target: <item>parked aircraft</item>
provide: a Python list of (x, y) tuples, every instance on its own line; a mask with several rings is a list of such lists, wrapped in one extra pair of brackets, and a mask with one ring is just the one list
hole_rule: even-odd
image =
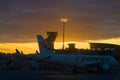
[[(28, 62), (28, 63), (31, 67), (33, 69), (39, 69), (39, 65), (36, 61), (34, 54), (32, 55), (27, 55), (23, 54), (22, 50), (21, 53), (17, 48), (16, 50), (16, 55), (17, 59), (23, 60)], [(35, 54), (38, 54), (38, 51), (36, 51), (37, 53)]]
[(49, 46), (45, 40), (41, 35), (37, 35), (38, 42), (39, 46), (40, 54), (36, 54), (36, 57), (40, 59), (38, 60), (41, 60), (49, 63), (52, 64), (52, 63), (61, 65), (65, 66), (69, 66), (74, 68), (73, 71), (78, 71), (82, 68), (86, 68), (86, 70), (100, 71), (104, 71), (106, 72), (110, 70), (110, 66), (113, 65), (114, 65), (118, 64), (117, 60), (112, 56), (106, 55), (86, 55), (78, 53), (80, 54), (76, 55), (78, 54), (59, 54), (55, 53), (52, 51), (51, 50)]
[(20, 56), (23, 57), (24, 55), (24, 54), (21, 50), (21, 53), (17, 48), (16, 51), (16, 56)]

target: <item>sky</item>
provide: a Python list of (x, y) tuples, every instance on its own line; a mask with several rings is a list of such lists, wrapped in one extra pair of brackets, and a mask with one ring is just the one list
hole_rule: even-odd
[[(33, 53), (36, 48), (37, 50), (37, 44), (36, 35), (39, 34), (44, 35), (42, 36), (47, 37), (46, 32), (49, 31), (54, 31), (58, 32), (58, 35), (56, 40), (56, 44), (62, 42), (62, 24), (60, 20), (60, 18), (64, 18), (64, 17), (69, 19), (65, 27), (65, 41), (68, 42), (77, 42), (78, 44), (77, 45), (79, 49), (78, 43), (79, 45), (80, 41), (81, 43), (88, 42), (105, 42), (120, 45), (120, 0), (0, 0), (0, 51), (5, 51), (12, 52), (15, 50), (11, 50), (17, 48), (18, 48), (22, 50), (30, 50), (25, 52), (30, 52), (31, 48)], [(11, 49), (12, 46), (13, 48)]]

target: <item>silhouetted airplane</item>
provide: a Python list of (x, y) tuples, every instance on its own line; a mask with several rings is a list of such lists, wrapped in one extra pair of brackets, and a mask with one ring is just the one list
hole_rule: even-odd
[(79, 55), (73, 54), (59, 54), (55, 53), (52, 51), (51, 51), (49, 46), (46, 41), (45, 41), (41, 35), (37, 35), (38, 42), (40, 51), (40, 54), (36, 54), (36, 57), (43, 61), (53, 64), (52, 63), (63, 65), (66, 66), (70, 66), (74, 68), (73, 70), (76, 71), (78, 71), (82, 68), (86, 68), (87, 70), (100, 71), (105, 71), (105, 72), (109, 71), (111, 65), (115, 65), (118, 64), (117, 60), (112, 56), (106, 55), (108, 56), (104, 55), (89, 55), (77, 54)]
[[(33, 55), (27, 55), (23, 54), (22, 50), (21, 53), (17, 48), (16, 50), (16, 54), (17, 58), (20, 58), (24, 60), (27, 60), (30, 66), (35, 69), (39, 69), (39, 65), (36, 61), (35, 58), (37, 58)], [(37, 53), (35, 54), (38, 54), (38, 51), (36, 51)]]
[(16, 55), (19, 56), (23, 57), (24, 55), (23, 51), (20, 52), (17, 48), (16, 50)]

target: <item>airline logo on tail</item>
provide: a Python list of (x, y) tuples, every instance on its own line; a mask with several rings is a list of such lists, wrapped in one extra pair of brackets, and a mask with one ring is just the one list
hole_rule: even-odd
[(44, 51), (49, 50), (50, 50), (50, 48), (46, 41), (44, 39), (41, 35), (37, 35), (38, 45), (39, 45), (39, 49), (41, 53), (47, 53)]

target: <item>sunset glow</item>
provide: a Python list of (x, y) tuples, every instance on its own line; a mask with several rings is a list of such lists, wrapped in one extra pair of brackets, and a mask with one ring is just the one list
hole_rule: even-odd
[(38, 50), (38, 44), (36, 43), (6, 43), (4, 44), (0, 44), (0, 52), (10, 53), (14, 53), (15, 51), (15, 49), (17, 49), (21, 51), (23, 51), (24, 54), (35, 53), (36, 50)]
[[(41, 35), (46, 38), (47, 38), (46, 32), (48, 31), (53, 32), (57, 32), (58, 35), (57, 35), (55, 43), (55, 49), (59, 49), (62, 48), (63, 33), (64, 31), (65, 32), (64, 39), (66, 49), (69, 46), (67, 44), (71, 42), (76, 43), (76, 48), (80, 48), (89, 49), (90, 47), (88, 43), (92, 42), (107, 43), (115, 44), (120, 45), (120, 0), (0, 0), (0, 52), (15, 52), (16, 48), (23, 51), (25, 54), (30, 53), (35, 53), (36, 50), (38, 50), (36, 35), (40, 34)], [(64, 23), (67, 23), (63, 32), (63, 27), (64, 25), (60, 21), (60, 18), (62, 18), (61, 21)]]
[(100, 40), (89, 40), (89, 42), (95, 42), (98, 43), (96, 42), (100, 43), (104, 43), (113, 44), (120, 45), (120, 38), (112, 38), (112, 39)]
[[(37, 42), (35, 43), (10, 43), (0, 44), (0, 52), (13, 53), (15, 52), (15, 49), (20, 49), (18, 50), (25, 52), (23, 53), (27, 54), (33, 53), (34, 54), (37, 49), (39, 51), (38, 47), (38, 43)], [(115, 44), (120, 45), (120, 38), (116, 38), (114, 39), (100, 40), (95, 40), (97, 41), (93, 40), (89, 40), (88, 42), (66, 42), (65, 44), (65, 48), (68, 48), (68, 44), (70, 43), (74, 43), (77, 45), (75, 47), (79, 49), (82, 49), (80, 48), (85, 49), (90, 49), (89, 42), (91, 42), (98, 43), (96, 42), (100, 43), (104, 43)], [(62, 42), (55, 42), (55, 49), (61, 49), (62, 47)]]

